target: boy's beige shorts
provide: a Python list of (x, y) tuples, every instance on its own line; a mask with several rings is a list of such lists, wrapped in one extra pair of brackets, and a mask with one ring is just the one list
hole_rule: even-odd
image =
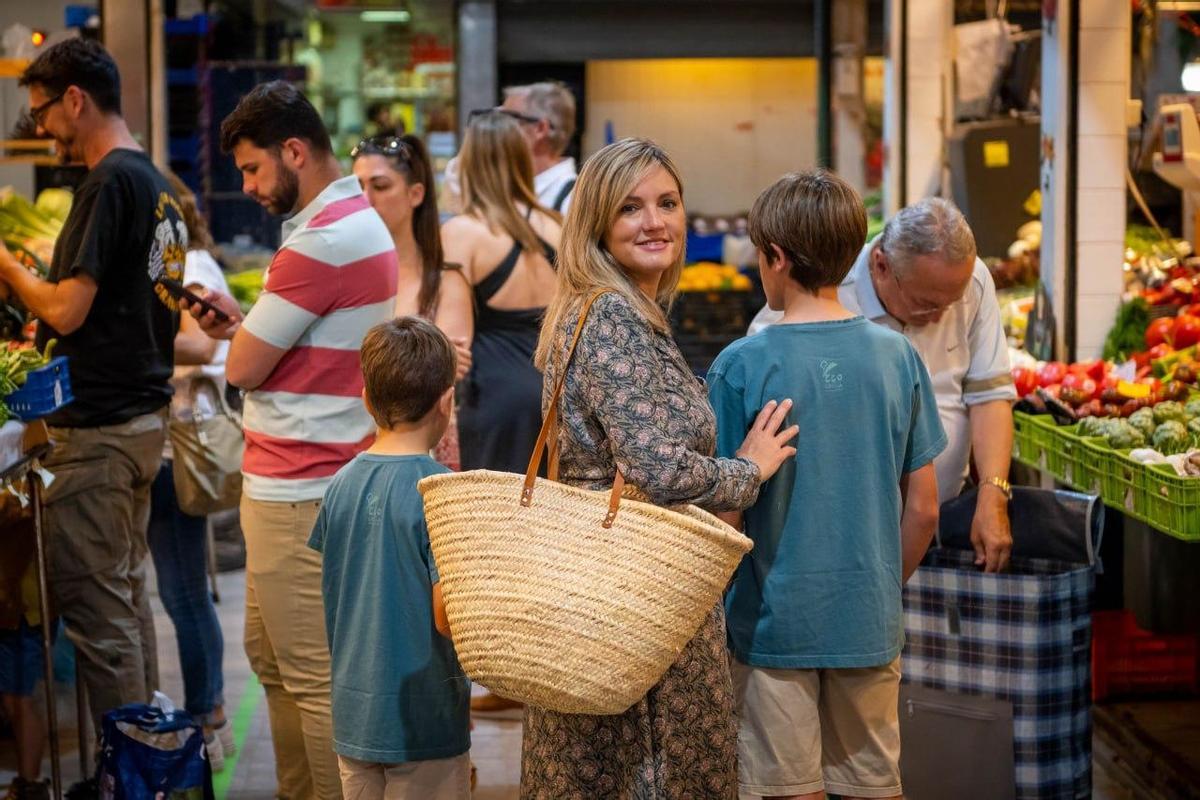
[(900, 745), (898, 710), (900, 661), (872, 668), (799, 670), (750, 667), (730, 658), (738, 724), (739, 790), (757, 796), (781, 796), (825, 791), (841, 795), (882, 799), (902, 794), (899, 767)]

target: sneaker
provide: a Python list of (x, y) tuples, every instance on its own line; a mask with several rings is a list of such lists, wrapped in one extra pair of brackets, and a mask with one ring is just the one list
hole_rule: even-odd
[(482, 716), (503, 714), (523, 709), (522, 703), (489, 692), (472, 698), (470, 702), (471, 711)]
[(214, 774), (223, 771), (225, 765), (224, 752), (221, 740), (215, 732), (206, 732), (204, 740), (205, 748), (211, 769)]
[(99, 794), (98, 783), (95, 778), (90, 778), (72, 785), (67, 791), (65, 795), (65, 800), (99, 800)]
[(48, 783), (44, 781), (29, 781), (16, 776), (10, 786), (4, 800), (50, 800), (50, 791)]
[(220, 742), (224, 756), (232, 756), (236, 751), (236, 744), (234, 734), (232, 727), (226, 719), (213, 729)]

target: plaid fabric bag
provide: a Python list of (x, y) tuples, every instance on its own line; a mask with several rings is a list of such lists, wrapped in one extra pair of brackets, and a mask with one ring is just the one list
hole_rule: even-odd
[[(902, 659), (902, 681), (934, 689), (993, 698), (1012, 703), (1016, 798), (1089, 798), (1091, 794), (1091, 696), (1090, 679), (1091, 600), (1095, 577), (1094, 554), (1102, 512), (1092, 497), (1028, 489), (1023, 500), (1034, 507), (1054, 505), (1058, 514), (1013, 514), (1014, 553), (1063, 552), (1050, 545), (1056, 536), (1074, 535), (1085, 540), (1083, 563), (1014, 555), (1009, 572), (985, 575), (975, 564), (972, 550), (943, 546), (932, 548), (903, 591), (906, 641)], [(943, 509), (943, 515), (949, 525), (969, 515)], [(1052, 519), (1075, 531), (1047, 530)], [(960, 498), (973, 514), (974, 497)], [(1021, 518), (1029, 520), (1029, 530), (1017, 529)], [(1062, 514), (1063, 508), (1079, 510), (1078, 514)]]

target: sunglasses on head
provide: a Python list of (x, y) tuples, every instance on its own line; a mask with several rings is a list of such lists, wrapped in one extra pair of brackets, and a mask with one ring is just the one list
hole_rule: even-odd
[(519, 122), (529, 124), (537, 124), (542, 118), (499, 107), (492, 108), (476, 109), (469, 112), (468, 119), (468, 124), (477, 118), (493, 114), (498, 114), (507, 116)]
[(397, 136), (377, 136), (361, 140), (349, 153), (352, 160), (362, 155), (376, 154), (408, 160), (412, 158), (412, 149), (410, 145)]

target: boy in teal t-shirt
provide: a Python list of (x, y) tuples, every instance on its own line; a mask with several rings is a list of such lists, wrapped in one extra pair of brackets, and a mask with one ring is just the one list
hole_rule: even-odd
[[(866, 238), (866, 215), (858, 194), (837, 176), (820, 171), (786, 175), (757, 198), (748, 222), (770, 308), (784, 311), (783, 322), (728, 346), (709, 371), (710, 398), (718, 419), (718, 456), (732, 456), (764, 402), (785, 396), (794, 399), (791, 423), (799, 424), (798, 454), (761, 488), (756, 504), (744, 512), (745, 532), (755, 543), (737, 571), (725, 601), (735, 694), (739, 719), (739, 785), (743, 792), (770, 797), (821, 797), (824, 791), (852, 797), (899, 797), (898, 659), (903, 639), (901, 588), (924, 554), (936, 526), (938, 506), (933, 460), (946, 444), (927, 371), (910, 343), (901, 335), (852, 314), (839, 303), (837, 291)], [(744, 521), (739, 515), (722, 515), (736, 526)]]
[(375, 799), (468, 800), (470, 793), (469, 685), (452, 648), (417, 481), (426, 476), (448, 471), (428, 455), (445, 431), (452, 410), (456, 355), (449, 341), (434, 325), (415, 317), (403, 317), (370, 329), (361, 347), (365, 405), (378, 425), (375, 443), (339, 471), (328, 488), (308, 545), (322, 553), (322, 590), (331, 660), (333, 736), (345, 798)]

